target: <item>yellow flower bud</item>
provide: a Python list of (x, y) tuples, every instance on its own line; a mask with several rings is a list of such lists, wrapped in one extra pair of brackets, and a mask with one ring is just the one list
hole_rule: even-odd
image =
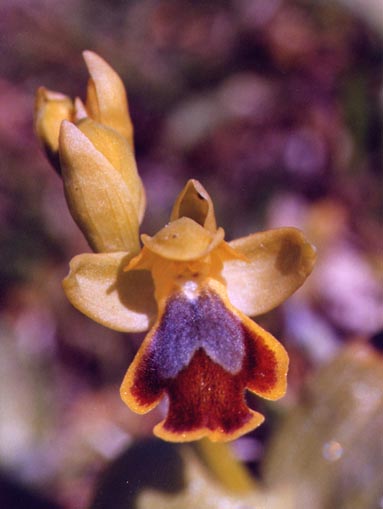
[(141, 179), (138, 174), (135, 158), (130, 145), (127, 140), (116, 131), (97, 122), (89, 118), (84, 118), (77, 123), (77, 126), (80, 130), (91, 142), (98, 151), (102, 153), (111, 164), (116, 171), (120, 174), (128, 188), (140, 223), (141, 223), (144, 214), (146, 201), (145, 194)]
[(129, 114), (127, 98), (123, 83), (119, 76), (101, 57), (90, 51), (85, 51), (83, 55), (90, 75), (85, 104), (78, 97), (73, 101), (63, 94), (49, 91), (42, 87), (37, 90), (35, 112), (35, 128), (51, 162), (55, 168), (63, 177), (65, 193), (71, 214), (94, 251), (101, 252), (126, 251), (132, 255), (139, 251), (138, 229), (144, 214), (146, 202), (144, 188), (137, 171), (133, 146), (133, 129)]
[(37, 91), (36, 95), (35, 106), (34, 124), (36, 133), (39, 139), (42, 144), (48, 158), (58, 173), (60, 173), (59, 158), (58, 152), (59, 144), (59, 133), (62, 120), (72, 120), (74, 112), (74, 108), (72, 100), (66, 95), (56, 92), (48, 90), (41, 86)]
[(136, 204), (137, 198), (133, 198), (131, 191), (126, 182), (126, 174), (122, 162), (118, 162), (118, 157), (122, 150), (119, 144), (103, 153), (96, 148), (104, 146), (108, 140), (108, 136), (113, 138), (113, 134), (103, 131), (103, 126), (98, 127), (91, 125), (84, 129), (90, 133), (89, 139), (77, 126), (64, 120), (61, 127), (59, 141), (60, 159), (65, 193), (69, 208), (72, 216), (94, 251), (99, 252), (125, 251), (132, 254), (137, 253), (140, 249), (138, 236), (139, 226)]

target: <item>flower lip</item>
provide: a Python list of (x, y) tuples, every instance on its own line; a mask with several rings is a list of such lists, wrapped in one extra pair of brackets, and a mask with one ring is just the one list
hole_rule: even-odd
[(232, 440), (258, 426), (264, 420), (262, 415), (249, 410), (243, 393), (247, 389), (267, 399), (274, 400), (284, 395), (286, 388), (286, 376), (288, 365), (288, 356), (282, 345), (277, 340), (251, 320), (233, 308), (226, 298), (222, 285), (218, 282), (210, 281), (202, 289), (196, 298), (190, 299), (181, 292), (170, 296), (127, 373), (121, 387), (121, 398), (136, 412), (145, 413), (154, 408), (166, 393), (169, 399), (167, 418), (153, 429), (156, 435), (167, 440), (182, 442), (193, 440), (207, 436), (214, 441)]
[(189, 261), (198, 259), (205, 256), (222, 242), (224, 238), (224, 231), (221, 227), (214, 233), (211, 232), (204, 228), (191, 218), (187, 217), (183, 217), (171, 222), (152, 237), (144, 234), (141, 237), (143, 244), (152, 252), (164, 258), (176, 261)]

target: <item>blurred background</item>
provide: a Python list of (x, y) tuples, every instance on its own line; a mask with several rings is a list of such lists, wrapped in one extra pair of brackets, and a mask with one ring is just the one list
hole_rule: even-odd
[[(379, 0), (208, 0), (204, 1), (170, 0), (1, 0), (0, 7), (0, 501), (3, 508), (119, 509), (172, 508), (247, 508), (308, 507), (316, 509), (383, 509), (383, 332), (382, 67), (383, 9)], [(163, 407), (145, 416), (134, 415), (119, 399), (118, 386), (143, 337), (116, 333), (94, 323), (67, 304), (60, 284), (72, 255), (90, 251), (67, 211), (60, 180), (48, 164), (34, 136), (32, 124), (35, 89), (40, 86), (84, 98), (87, 72), (80, 53), (86, 48), (101, 54), (118, 72), (126, 84), (134, 126), (137, 163), (147, 191), (148, 204), (142, 232), (153, 234), (168, 221), (172, 203), (188, 178), (198, 178), (214, 199), (218, 223), (225, 228), (227, 240), (272, 227), (292, 225), (301, 228), (318, 250), (318, 266), (303, 288), (279, 308), (258, 321), (284, 343), (291, 356), (288, 394), (272, 406), (250, 395), (248, 404), (266, 414), (266, 424), (230, 445), (232, 453), (259, 486), (250, 493), (234, 496), (206, 467), (192, 448), (173, 446), (150, 439), (152, 426), (161, 419)]]

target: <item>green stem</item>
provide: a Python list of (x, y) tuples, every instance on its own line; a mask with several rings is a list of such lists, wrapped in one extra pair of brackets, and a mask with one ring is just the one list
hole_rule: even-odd
[(208, 468), (214, 476), (217, 479), (228, 489), (235, 492), (247, 492), (253, 490), (255, 486), (255, 482), (247, 470), (234, 456), (229, 446), (225, 443), (214, 443), (207, 439), (203, 439), (193, 444), (193, 448), (199, 457)]

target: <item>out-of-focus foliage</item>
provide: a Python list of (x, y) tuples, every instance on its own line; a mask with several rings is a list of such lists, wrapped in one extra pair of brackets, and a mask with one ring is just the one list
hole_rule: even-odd
[[(111, 63), (126, 83), (134, 126), (138, 167), (147, 190), (148, 206), (142, 230), (151, 235), (166, 223), (173, 200), (188, 178), (198, 178), (213, 196), (218, 222), (225, 225), (228, 240), (262, 229), (278, 226), (299, 226), (318, 249), (318, 266), (309, 284), (282, 308), (264, 316), (261, 325), (283, 340), (291, 359), (288, 394), (277, 407), (259, 406), (249, 397), (249, 404), (267, 415), (267, 424), (232, 445), (233, 452), (252, 474), (258, 474), (270, 436), (276, 434), (278, 443), (287, 428), (283, 417), (310, 435), (317, 429), (322, 438), (311, 445), (319, 456), (304, 473), (319, 473), (324, 443), (331, 454), (338, 441), (343, 449), (342, 457), (328, 464), (341, 484), (355, 460), (359, 480), (353, 487), (371, 486), (377, 475), (373, 466), (378, 451), (372, 438), (380, 421), (371, 413), (367, 433), (356, 434), (351, 448), (333, 434), (343, 426), (349, 431), (349, 413), (341, 407), (322, 413), (320, 421), (313, 422), (308, 414), (327, 400), (338, 401), (333, 390), (346, 382), (351, 392), (363, 375), (370, 379), (382, 363), (381, 355), (366, 372), (346, 366), (349, 341), (365, 342), (382, 328), (382, 174), (381, 170), (382, 58), (382, 33), (377, 15), (372, 26), (367, 24), (376, 1), (363, 1), (363, 17), (334, 1), (286, 0), (135, 1), (77, 0), (5, 0), (0, 3), (0, 167), (0, 471), (16, 485), (27, 485), (67, 509), (88, 507), (101, 472), (131, 444), (150, 435), (153, 425), (164, 416), (161, 408), (146, 416), (135, 416), (119, 400), (118, 385), (142, 338), (113, 333), (82, 316), (66, 303), (60, 285), (70, 258), (88, 248), (66, 210), (60, 181), (46, 161), (32, 131), (33, 95), (41, 84), (72, 97), (85, 87), (87, 78), (80, 53), (84, 48), (96, 51)], [(302, 387), (322, 367), (333, 373), (322, 395)], [(325, 472), (319, 496), (328, 497), (334, 486)], [(267, 492), (271, 498), (284, 472), (274, 470), (275, 480)], [(372, 398), (361, 390), (358, 403), (363, 409)], [(319, 493), (311, 477), (304, 486), (308, 493)], [(293, 481), (279, 488), (285, 493), (295, 490)], [(337, 354), (342, 361), (337, 371), (330, 363)], [(202, 466), (189, 467), (203, 473), (201, 483), (208, 482)], [(141, 497), (153, 504), (153, 491)], [(171, 493), (158, 495), (158, 500), (170, 500)], [(8, 483), (0, 483), (0, 493), (10, 489)]]
[[(290, 497), (287, 491), (271, 494), (267, 493), (262, 489), (249, 488), (238, 492), (229, 490), (220, 484), (209, 469), (203, 464), (190, 446), (182, 446), (151, 440), (137, 443), (120, 456), (105, 473), (98, 487), (90, 509), (106, 509), (110, 507), (110, 501), (113, 496), (114, 509), (151, 509), (155, 507), (159, 509), (193, 509), (200, 507), (207, 509), (225, 508), (236, 509), (264, 507), (266, 499), (268, 509), (290, 508)], [(129, 478), (129, 490), (124, 489), (124, 479)]]
[(272, 442), (266, 463), (266, 479), (270, 486), (289, 486), (295, 493), (295, 507), (301, 505), (315, 509), (366, 509), (378, 507), (382, 504), (383, 488), (383, 445), (382, 438), (383, 416), (383, 379), (382, 356), (369, 347), (357, 344), (350, 346), (330, 364), (313, 377), (303, 393), (302, 402), (287, 417), (281, 425)]

